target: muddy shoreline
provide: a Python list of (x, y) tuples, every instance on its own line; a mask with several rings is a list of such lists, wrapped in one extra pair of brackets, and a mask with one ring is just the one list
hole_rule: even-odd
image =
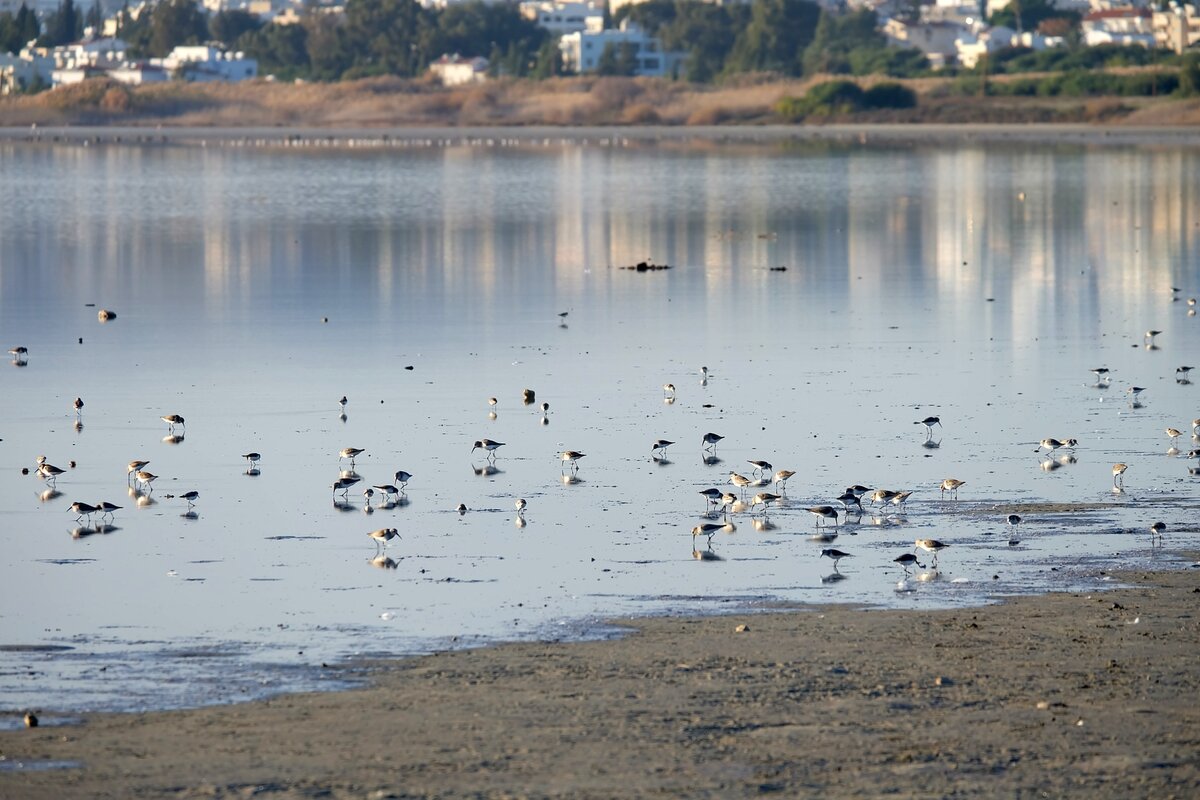
[(776, 125), (744, 126), (538, 126), (422, 127), (304, 127), (89, 126), (63, 125), (24, 127), (0, 127), (0, 142), (38, 144), (112, 144), (143, 145), (164, 144), (237, 147), (350, 148), (402, 148), (436, 146), (548, 146), (570, 144), (613, 146), (707, 144), (784, 144), (794, 142), (830, 142), (850, 144), (923, 145), (971, 142), (998, 144), (1060, 143), (1066, 145), (1109, 146), (1200, 146), (1200, 129), (1188, 126), (1102, 126), (1086, 124), (847, 124), (814, 126)]
[(923, 612), (824, 607), (798, 611), (692, 619), (666, 617), (626, 621), (632, 635), (615, 640), (579, 643), (528, 643), (438, 654), (375, 665), (371, 687), (347, 692), (286, 695), (260, 702), (185, 711), (87, 716), (83, 724), (1, 732), (0, 751), (8, 762), (80, 761), (82, 768), (0, 773), (2, 797), (574, 797), (823, 795), (836, 796), (1195, 796), (1200, 787), (1200, 661), (1200, 569), (1114, 576), (1136, 584), (1108, 592), (1020, 597), (989, 607)]

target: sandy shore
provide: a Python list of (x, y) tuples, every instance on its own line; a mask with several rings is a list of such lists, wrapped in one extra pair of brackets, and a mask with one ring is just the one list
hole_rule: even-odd
[(1138, 585), (1100, 594), (1029, 597), (986, 608), (929, 612), (858, 610), (846, 607), (704, 619), (661, 618), (632, 622), (633, 635), (614, 641), (570, 644), (519, 644), (417, 658), (380, 666), (371, 688), (347, 692), (283, 696), (264, 702), (179, 712), (91, 716), (83, 724), (0, 732), (0, 750), (7, 760), (79, 760), (83, 769), (0, 773), (0, 796), (7, 798), (192, 797), (661, 797), (810, 796), (1197, 797), (1200, 786), (1200, 569), (1121, 577)]

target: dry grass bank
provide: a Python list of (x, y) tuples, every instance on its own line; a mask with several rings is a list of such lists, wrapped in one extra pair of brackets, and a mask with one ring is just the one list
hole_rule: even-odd
[[(800, 95), (821, 77), (798, 82), (770, 76), (748, 76), (740, 81), (716, 86), (650, 79), (579, 77), (536, 82), (504, 79), (470, 87), (444, 88), (425, 81), (379, 78), (334, 84), (287, 84), (259, 81), (236, 84), (164, 84), (133, 88), (99, 80), (34, 95), (0, 98), (0, 126), (73, 125), (354, 128), (421, 126), (459, 126), (750, 125), (782, 122), (773, 109), (780, 97)], [(930, 78), (905, 81), (921, 98), (916, 109), (862, 113), (827, 120), (831, 122), (958, 123), (1091, 123), (1187, 126), (1200, 124), (1200, 101), (1165, 98), (979, 98), (944, 96), (947, 79)], [(864, 87), (879, 79), (866, 79)]]

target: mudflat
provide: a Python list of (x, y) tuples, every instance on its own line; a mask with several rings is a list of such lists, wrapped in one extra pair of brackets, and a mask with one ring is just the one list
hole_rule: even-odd
[(1183, 571), (1115, 576), (1130, 586), (1105, 592), (1022, 597), (989, 607), (933, 611), (866, 610), (839, 606), (697, 619), (660, 618), (632, 620), (628, 637), (587, 643), (522, 643), (373, 664), (371, 686), (347, 692), (287, 695), (260, 702), (175, 712), (92, 715), (81, 724), (0, 732), (0, 750), (7, 761), (78, 761), (80, 769), (0, 772), (0, 797), (17, 798), (236, 797), (693, 797), (806, 796), (1182, 798), (1200, 793), (1200, 569)]

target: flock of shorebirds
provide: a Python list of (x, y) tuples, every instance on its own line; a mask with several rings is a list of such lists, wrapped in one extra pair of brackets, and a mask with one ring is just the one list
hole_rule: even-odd
[[(694, 559), (719, 560), (712, 549), (712, 537), (719, 532), (735, 530), (734, 514), (748, 511), (759, 530), (773, 529), (768, 516), (771, 508), (786, 498), (786, 483), (796, 472), (786, 469), (774, 470), (772, 464), (762, 459), (749, 459), (750, 474), (729, 473), (728, 482), (737, 492), (711, 487), (700, 491), (706, 502), (704, 516), (708, 521), (692, 528)], [(833, 500), (841, 506), (817, 505), (803, 509), (813, 516), (817, 531), (812, 538), (826, 544), (837, 538), (839, 515), (848, 521), (852, 513), (863, 514), (863, 499), (873, 507), (905, 509), (913, 491), (876, 488), (855, 484)], [(94, 504), (75, 500), (70, 507), (78, 522), (87, 524), (72, 531), (77, 537), (110, 529), (120, 506), (105, 500)], [(379, 497), (379, 509), (407, 505), (406, 487), (414, 475), (403, 469), (395, 471), (392, 483), (373, 484), (363, 491), (366, 512), (374, 512), (373, 498)], [(339, 452), (339, 476), (331, 483), (335, 507), (349, 508), (347, 492), (364, 479), (356, 470), (356, 458), (366, 450), (349, 446)], [(139, 506), (152, 503), (153, 482), (159, 477), (146, 469), (150, 461), (137, 459), (127, 464), (128, 490)], [(917, 551), (929, 554), (935, 570), (939, 553), (950, 545), (935, 538), (915, 539), (913, 549), (892, 559), (908, 573), (911, 566), (927, 567), (918, 560)], [(1056, 457), (1071, 460), (1079, 442), (1074, 438), (1042, 438), (1034, 452), (1047, 456), (1045, 464), (1057, 465)], [(59, 496), (56, 481), (65, 471), (41, 456), (36, 459), (36, 474), (48, 484), (42, 500)], [(475, 472), (485, 475), (495, 474), (498, 451), (506, 443), (484, 438), (475, 441), (470, 452), (483, 451), (487, 462)], [(400, 536), (396, 528), (385, 527), (367, 533), (378, 549), (373, 564), (393, 568), (397, 565), (379, 549)], [(578, 462), (587, 454), (573, 449), (559, 452), (564, 483), (577, 482)], [(168, 427), (167, 442), (183, 441), (186, 419), (176, 413), (160, 417)], [(715, 449), (725, 437), (709, 431), (700, 438), (706, 464), (719, 464)], [(949, 476), (938, 485), (941, 499), (956, 501), (965, 481)], [(939, 416), (928, 416), (913, 423), (925, 427), (925, 447), (935, 447), (933, 427), (943, 427)], [(676, 442), (659, 438), (651, 444), (651, 459), (667, 463), (667, 449)], [(1106, 390), (1111, 384), (1113, 371), (1103, 366), (1090, 370), (1097, 380), (1091, 387)], [(1127, 463), (1117, 463), (1112, 466), (1113, 492), (1122, 493)], [(200, 493), (192, 489), (176, 496), (188, 504), (184, 516), (195, 516), (194, 508)], [(836, 573), (838, 562), (852, 554), (831, 547), (822, 549), (820, 555), (832, 559)], [(1164, 430), (1172, 443), (1168, 455), (1180, 455), (1176, 446), (1184, 431), (1170, 426)], [(1006, 520), (1010, 533), (1009, 544), (1017, 544), (1016, 532), (1023, 519), (1011, 513)], [(1146, 387), (1131, 385), (1126, 389), (1132, 408), (1140, 408), (1140, 398)], [(30, 356), (25, 346), (9, 349), (15, 365), (24, 366)], [(249, 464), (247, 474), (257, 474), (261, 453), (249, 452), (241, 455)], [(1183, 365), (1174, 370), (1177, 383), (1189, 385), (1192, 366)], [(525, 527), (526, 499), (515, 500), (517, 527)], [(1151, 537), (1161, 543), (1167, 525), (1159, 520), (1150, 526)], [(1156, 338), (1162, 331), (1148, 330), (1143, 337), (1146, 349), (1157, 349)], [(674, 383), (663, 384), (665, 403), (674, 404), (677, 395)], [(73, 402), (77, 429), (82, 428), (83, 400), (77, 397)], [(1192, 443), (1200, 443), (1200, 418), (1191, 421)], [(524, 389), (521, 401), (528, 406), (537, 402), (534, 390)], [(497, 398), (490, 397), (488, 418), (496, 419)], [(344, 395), (337, 401), (343, 422), (348, 401)], [(540, 403), (543, 424), (548, 424), (549, 403)], [(710, 375), (708, 367), (701, 367), (701, 385), (707, 385)], [(1200, 459), (1200, 449), (1193, 448), (1185, 457)], [(708, 540), (704, 551), (695, 545), (702, 535)], [(461, 502), (455, 510), (461, 515), (469, 510)], [(341, 469), (340, 462), (349, 460), (349, 469)], [(760, 490), (747, 499), (747, 489)], [(1190, 470), (1200, 475), (1200, 467)]]
[[(115, 512), (124, 508), (105, 499), (94, 504), (82, 501), (73, 501), (69, 508), (79, 526), (72, 530), (72, 534), (76, 539), (96, 533), (106, 533), (115, 530)], [(130, 462), (127, 467), (127, 484), (130, 495), (139, 506), (152, 505), (153, 482), (159, 477), (146, 469), (150, 461), (137, 459)], [(58, 478), (68, 471), (50, 463), (45, 455), (40, 455), (36, 458), (33, 472), (46, 483), (47, 487), (39, 497), (45, 502), (61, 496), (57, 483)], [(167, 440), (173, 442), (183, 441), (184, 435), (176, 428), (184, 428), (185, 419), (176, 413), (160, 417), (168, 426)], [(177, 495), (171, 494), (164, 495), (165, 499), (182, 499), (188, 506), (183, 516), (195, 518), (194, 508), (200, 492), (190, 490)], [(79, 396), (72, 402), (76, 417), (75, 425), (77, 430), (82, 429), (82, 416), (85, 402)], [(10, 348), (10, 353), (24, 362), (29, 354), (25, 347)], [(30, 474), (30, 468), (22, 468), (22, 474)], [(69, 468), (75, 468), (75, 461), (70, 461)]]

